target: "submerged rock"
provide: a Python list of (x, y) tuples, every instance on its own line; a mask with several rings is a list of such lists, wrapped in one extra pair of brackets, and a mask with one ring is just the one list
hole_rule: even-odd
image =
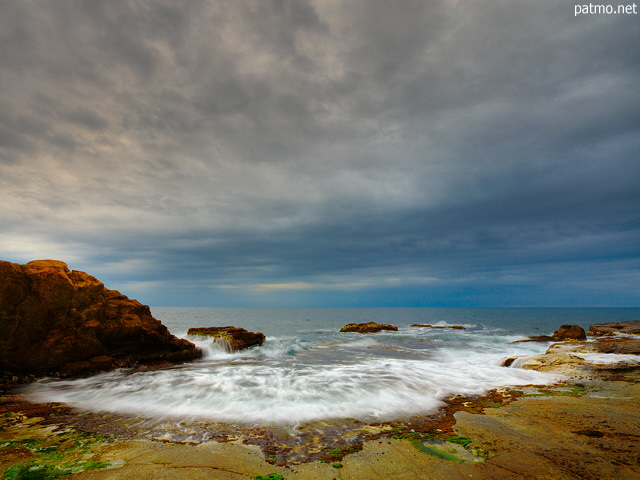
[(640, 335), (640, 320), (633, 320), (635, 321), (630, 321), (615, 323), (610, 323), (594, 324), (589, 327), (588, 332), (588, 336), (600, 336), (615, 335), (620, 333), (627, 334), (636, 334)]
[(96, 372), (139, 363), (162, 361), (180, 362), (200, 357), (201, 353), (192, 343), (171, 335), (166, 327), (151, 315), (149, 307), (114, 290), (107, 289), (102, 282), (84, 272), (69, 269), (64, 262), (53, 260), (38, 260), (22, 265), (0, 260), (0, 373), (6, 379), (45, 375), (64, 376)]
[(209, 336), (221, 339), (227, 342), (230, 346), (231, 350), (236, 351), (248, 348), (253, 346), (260, 345), (265, 341), (265, 335), (260, 332), (250, 332), (245, 329), (231, 326), (224, 327), (212, 327), (190, 328), (187, 333), (189, 335)]
[(379, 324), (375, 322), (370, 322), (366, 323), (352, 323), (348, 324), (341, 328), (340, 332), (372, 333), (378, 332), (382, 330), (386, 330), (397, 331), (398, 327), (388, 324)]

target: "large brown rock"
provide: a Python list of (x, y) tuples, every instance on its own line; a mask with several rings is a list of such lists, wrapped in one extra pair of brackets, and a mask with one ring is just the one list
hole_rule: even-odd
[(397, 327), (392, 325), (386, 324), (379, 324), (375, 322), (370, 322), (366, 323), (352, 323), (348, 324), (341, 328), (340, 332), (374, 333), (382, 330), (386, 330), (397, 331), (398, 329)]
[(22, 265), (0, 260), (0, 375), (6, 379), (14, 374), (18, 377), (48, 375), (63, 376), (100, 371), (141, 362), (168, 361), (183, 361), (199, 357), (201, 353), (192, 343), (171, 335), (165, 326), (151, 315), (149, 307), (114, 290), (109, 290), (97, 278), (80, 271), (70, 271), (64, 262), (52, 260), (38, 260)]
[(640, 334), (640, 320), (633, 320), (635, 321), (630, 321), (615, 323), (616, 322), (608, 323), (594, 324), (589, 327), (588, 332), (588, 336), (600, 336), (615, 335), (619, 333), (630, 334)]
[(560, 326), (553, 334), (553, 341), (574, 340), (585, 340), (586, 336), (585, 332), (583, 328), (577, 325), (565, 325)]
[(265, 341), (265, 335), (260, 332), (250, 332), (245, 329), (231, 326), (224, 327), (212, 327), (190, 328), (187, 333), (189, 335), (209, 336), (221, 339), (228, 343), (232, 351), (236, 351), (248, 348), (253, 346), (260, 345)]

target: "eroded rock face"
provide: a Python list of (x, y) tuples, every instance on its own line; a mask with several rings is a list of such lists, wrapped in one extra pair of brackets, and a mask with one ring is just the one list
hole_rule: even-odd
[(212, 327), (190, 328), (186, 334), (191, 335), (209, 336), (225, 340), (230, 346), (231, 350), (236, 351), (248, 348), (253, 346), (260, 345), (265, 341), (265, 335), (260, 332), (250, 332), (245, 329), (231, 326), (224, 327)]
[(389, 324), (379, 324), (375, 322), (369, 322), (367, 323), (352, 323), (348, 324), (341, 328), (340, 332), (374, 333), (382, 330), (386, 330), (397, 331), (398, 329), (397, 327)]
[(615, 335), (620, 333), (629, 334), (636, 334), (640, 335), (640, 320), (633, 320), (635, 321), (630, 321), (615, 323), (610, 323), (594, 324), (589, 327), (588, 332), (588, 336), (600, 336)]
[(177, 362), (197, 358), (202, 354), (192, 343), (171, 335), (165, 326), (151, 315), (149, 307), (116, 291), (105, 288), (103, 283), (85, 272), (70, 270), (64, 262), (53, 260), (38, 260), (22, 265), (0, 260), (0, 372), (6, 377), (10, 375), (51, 375), (64, 376), (101, 371), (142, 362), (167, 361)]

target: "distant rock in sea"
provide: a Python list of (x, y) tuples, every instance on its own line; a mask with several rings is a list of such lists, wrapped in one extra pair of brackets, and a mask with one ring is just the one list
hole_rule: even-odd
[(253, 346), (260, 345), (265, 341), (265, 335), (260, 332), (250, 332), (245, 329), (231, 326), (224, 327), (212, 327), (190, 328), (187, 333), (189, 335), (209, 336), (226, 341), (232, 351), (242, 350)]
[(22, 265), (0, 260), (0, 381), (10, 382), (13, 377), (22, 380), (44, 375), (65, 376), (98, 372), (139, 363), (162, 362), (180, 362), (200, 357), (202, 353), (194, 344), (171, 335), (166, 327), (151, 315), (149, 307), (114, 290), (107, 289), (102, 282), (84, 272), (69, 269), (64, 262), (53, 260), (38, 260)]
[(375, 322), (369, 322), (367, 323), (352, 323), (348, 324), (341, 328), (340, 332), (374, 333), (382, 330), (386, 330), (397, 331), (398, 327), (392, 325), (386, 324), (379, 324)]
[(431, 328), (436, 329), (466, 329), (464, 328), (466, 327), (457, 325), (451, 326), (435, 326), (428, 324), (412, 324), (411, 327)]

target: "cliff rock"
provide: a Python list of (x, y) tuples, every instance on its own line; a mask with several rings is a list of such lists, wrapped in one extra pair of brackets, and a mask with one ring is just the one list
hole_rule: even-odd
[(232, 351), (236, 351), (248, 348), (257, 345), (261, 345), (265, 340), (265, 335), (260, 332), (250, 332), (245, 329), (231, 326), (224, 327), (212, 327), (190, 328), (187, 333), (189, 335), (209, 336), (221, 339), (228, 343)]
[(340, 332), (374, 333), (382, 330), (386, 330), (397, 331), (398, 329), (397, 327), (392, 325), (386, 324), (379, 324), (375, 322), (370, 322), (366, 323), (352, 323), (348, 324), (341, 328)]
[(49, 375), (64, 376), (108, 370), (115, 367), (128, 366), (139, 362), (170, 361), (183, 361), (199, 357), (202, 353), (190, 342), (174, 337), (161, 322), (152, 317), (149, 307), (116, 291), (105, 288), (104, 284), (89, 274), (69, 269), (64, 262), (52, 260), (38, 260), (22, 265), (0, 260), (0, 373), (6, 378), (15, 375), (19, 377)]

